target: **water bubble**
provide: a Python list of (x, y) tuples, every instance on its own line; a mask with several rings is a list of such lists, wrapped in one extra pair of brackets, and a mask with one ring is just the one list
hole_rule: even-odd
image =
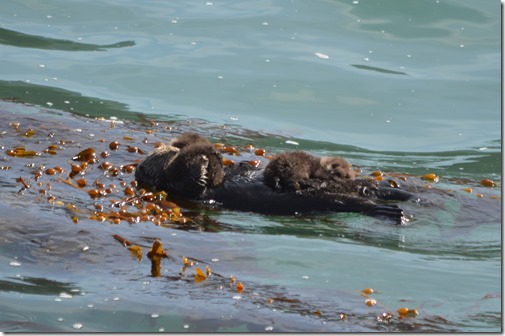
[(17, 261), (12, 261), (8, 264), (11, 266), (17, 267), (21, 266), (21, 263)]
[(157, 318), (161, 315), (154, 313), (152, 315), (151, 313), (151, 318)]
[(240, 300), (242, 297), (240, 295), (236, 295), (231, 298), (235, 300)]
[(322, 59), (328, 59), (330, 58), (329, 55), (318, 52), (314, 53), (314, 55)]
[(61, 292), (59, 295), (59, 298), (67, 299), (72, 298), (74, 297), (72, 295), (65, 292)]
[(265, 326), (265, 331), (272, 331), (273, 330), (273, 326), (267, 326), (266, 328)]
[(185, 329), (189, 328), (189, 325), (188, 324), (184, 324), (183, 326)]
[(43, 64), (39, 64), (38, 67), (41, 68), (45, 68), (45, 65)]
[(81, 329), (83, 326), (83, 324), (81, 323), (74, 323), (72, 327), (75, 329)]

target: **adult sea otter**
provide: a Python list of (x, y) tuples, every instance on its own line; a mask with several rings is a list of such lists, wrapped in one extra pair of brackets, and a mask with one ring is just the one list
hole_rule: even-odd
[(401, 189), (384, 186), (372, 179), (356, 179), (350, 164), (341, 158), (319, 158), (303, 152), (284, 153), (277, 156), (263, 169), (257, 168), (245, 163), (224, 167), (222, 156), (208, 140), (198, 134), (189, 132), (181, 135), (171, 141), (169, 145), (163, 145), (152, 152), (137, 167), (135, 176), (140, 185), (157, 190), (165, 190), (170, 196), (218, 204), (224, 208), (268, 214), (287, 215), (329, 212), (357, 212), (372, 216), (389, 218), (402, 225), (405, 220), (403, 210), (395, 204), (384, 202), (391, 200), (408, 200), (414, 195)]

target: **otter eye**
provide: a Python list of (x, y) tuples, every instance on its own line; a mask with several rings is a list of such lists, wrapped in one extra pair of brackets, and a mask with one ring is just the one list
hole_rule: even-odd
[(332, 169), (335, 169), (341, 166), (340, 165), (339, 163), (333, 163), (331, 166)]

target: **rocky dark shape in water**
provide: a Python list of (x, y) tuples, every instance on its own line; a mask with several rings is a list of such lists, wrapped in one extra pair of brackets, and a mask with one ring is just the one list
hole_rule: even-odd
[[(256, 168), (244, 163), (233, 166), (224, 166), (221, 154), (204, 138), (194, 133), (184, 133), (169, 144), (158, 148), (146, 157), (138, 166), (135, 175), (140, 185), (157, 190), (166, 190), (169, 196), (199, 201), (209, 204), (217, 204), (224, 208), (267, 214), (288, 215), (328, 212), (357, 212), (372, 216), (389, 218), (400, 224), (405, 223), (404, 211), (395, 204), (385, 203), (384, 200), (408, 200), (414, 195), (401, 189), (383, 186), (373, 179), (354, 179), (354, 171), (344, 159), (332, 160), (325, 158), (318, 158), (306, 153), (295, 155), (302, 157), (306, 155), (311, 158), (310, 164), (316, 165), (316, 175), (311, 175), (312, 166), (299, 173), (288, 169), (296, 169), (297, 165), (284, 164), (288, 168), (281, 173), (287, 176), (296, 176), (298, 185), (278, 185), (282, 179), (274, 174), (275, 169), (270, 169), (270, 181), (275, 181), (273, 186), (265, 180), (266, 169)], [(291, 154), (281, 156), (288, 160)], [(338, 162), (338, 166), (331, 165)]]

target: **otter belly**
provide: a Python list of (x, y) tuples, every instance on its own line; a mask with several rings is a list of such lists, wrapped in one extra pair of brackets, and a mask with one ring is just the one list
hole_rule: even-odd
[(392, 219), (396, 224), (403, 224), (405, 220), (403, 210), (394, 204), (385, 204), (377, 203), (369, 198), (360, 196), (356, 194), (343, 194), (335, 191), (330, 188), (312, 188), (295, 191), (279, 192), (266, 185), (263, 180), (263, 171), (257, 171), (246, 176), (242, 175), (225, 178), (224, 182), (219, 186), (208, 191), (200, 200), (218, 203), (221, 207), (234, 210), (254, 212), (263, 214), (282, 215), (308, 214), (328, 212), (359, 212), (367, 215)]

